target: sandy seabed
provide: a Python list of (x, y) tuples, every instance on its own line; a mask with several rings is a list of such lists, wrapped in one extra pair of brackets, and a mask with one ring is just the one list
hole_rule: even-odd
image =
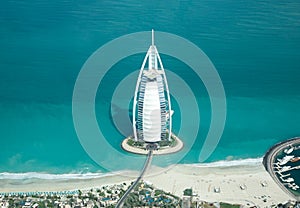
[[(179, 196), (183, 196), (183, 190), (187, 188), (192, 188), (195, 195), (194, 199), (210, 202), (224, 202), (241, 204), (251, 206), (253, 205), (266, 206), (285, 202), (294, 199), (286, 193), (277, 185), (266, 171), (262, 165), (248, 165), (217, 167), (209, 167), (198, 165), (184, 165), (180, 164), (168, 169), (163, 169), (155, 167), (151, 167), (148, 171), (148, 175), (144, 176), (144, 181), (153, 184), (155, 187)], [(117, 184), (125, 182), (130, 184), (136, 178), (127, 176), (131, 174), (127, 170), (126, 174), (122, 174), (110, 175), (86, 179), (34, 179), (4, 179), (0, 180), (0, 192), (23, 192), (46, 191), (60, 191), (96, 188), (106, 185)], [(132, 175), (138, 174), (133, 171)], [(219, 189), (219, 193), (215, 192)]]

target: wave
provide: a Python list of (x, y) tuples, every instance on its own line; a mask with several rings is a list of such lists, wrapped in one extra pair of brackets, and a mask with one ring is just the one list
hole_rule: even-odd
[[(122, 173), (130, 171), (128, 170), (123, 170), (123, 171), (104, 173), (99, 172), (93, 173), (94, 172), (82, 173), (72, 173), (60, 174), (56, 174), (37, 172), (16, 173), (12, 173), (6, 172), (0, 173), (0, 180), (21, 180), (32, 179), (55, 180), (60, 180), (83, 179), (93, 179), (111, 176), (118, 175), (122, 175)], [(262, 156), (261, 158), (251, 158), (235, 160), (225, 160), (208, 163), (183, 164), (186, 166), (203, 167), (221, 167), (244, 166), (254, 166), (261, 165), (263, 160)]]
[(80, 173), (60, 174), (55, 174), (36, 172), (16, 173), (2, 172), (4, 173), (0, 173), (0, 180), (6, 179), (7, 180), (11, 179), (12, 180), (19, 180), (34, 179), (53, 180), (60, 180), (79, 179), (92, 179), (99, 178), (116, 175), (118, 174), (117, 172), (109, 173), (83, 173), (85, 174)]
[(263, 160), (263, 157), (259, 158), (249, 158), (245, 159), (231, 160), (224, 160), (208, 163), (185, 164), (185, 165), (189, 166), (200, 167), (224, 167), (241, 166), (254, 166), (261, 165)]

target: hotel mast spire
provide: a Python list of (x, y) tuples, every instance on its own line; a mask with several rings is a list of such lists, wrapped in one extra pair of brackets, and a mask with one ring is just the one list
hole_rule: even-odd
[(152, 28), (152, 46), (154, 46), (154, 30)]

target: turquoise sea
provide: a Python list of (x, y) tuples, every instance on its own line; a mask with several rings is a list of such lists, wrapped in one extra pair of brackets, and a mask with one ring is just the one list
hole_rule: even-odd
[[(81, 68), (90, 55), (105, 43), (126, 34), (137, 32), (155, 30), (175, 34), (191, 41), (204, 51), (214, 64), (224, 85), (227, 104), (227, 117), (224, 132), (216, 149), (206, 163), (216, 162), (222, 164), (237, 160), (246, 163), (261, 158), (268, 149), (277, 142), (300, 135), (300, 8), (300, 2), (289, 0), (284, 1), (272, 0), (235, 1), (231, 0), (218, 1), (214, 0), (152, 1), (139, 2), (130, 0), (112, 1), (77, 0), (73, 1), (67, 0), (61, 1), (10, 0), (1, 2), (0, 11), (0, 161), (0, 179), (12, 173), (41, 172), (60, 174), (71, 173), (107, 172), (112, 170), (95, 163), (85, 151), (78, 140), (73, 123), (72, 114), (72, 98), (74, 85)], [(101, 82), (96, 100), (96, 111), (98, 119), (102, 121), (99, 125), (106, 139), (116, 150), (121, 151), (120, 144), (123, 137), (111, 121), (110, 105), (114, 89), (124, 77), (140, 67), (144, 54), (139, 54), (127, 58), (112, 67)], [(186, 81), (196, 97), (201, 115), (201, 122), (197, 139), (180, 163), (198, 163), (198, 157), (210, 124), (211, 110), (207, 93), (200, 79), (196, 77), (192, 70), (181, 62), (169, 56), (161, 55), (166, 67)], [(181, 126), (180, 109), (175, 100), (174, 133), (178, 132)], [(118, 158), (114, 158), (114, 171), (130, 168), (132, 161), (120, 164)], [(123, 104), (129, 102), (120, 99), (114, 108), (129, 111)], [(109, 160), (109, 152), (99, 146), (99, 152), (107, 154), (105, 160)], [(183, 140), (189, 140), (189, 132), (182, 132)], [(193, 120), (189, 120), (185, 125), (196, 128)], [(169, 82), (171, 94), (176, 84)]]

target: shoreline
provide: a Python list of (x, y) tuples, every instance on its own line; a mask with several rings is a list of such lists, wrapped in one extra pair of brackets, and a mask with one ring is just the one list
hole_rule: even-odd
[[(176, 141), (177, 142), (175, 146), (156, 150), (153, 151), (153, 155), (160, 155), (171, 154), (176, 153), (183, 149), (184, 145), (184, 144), (181, 139), (179, 139), (172, 131), (171, 133), (171, 137), (173, 137)], [(136, 147), (128, 145), (128, 143), (127, 143), (130, 138), (130, 136), (129, 136), (122, 141), (121, 145), (122, 149), (128, 152), (135, 154), (146, 155), (148, 154), (148, 150), (143, 149)]]
[[(261, 164), (258, 164), (210, 167), (208, 166), (198, 166), (194, 164), (182, 164), (176, 165), (158, 175), (150, 175), (146, 174), (143, 179), (155, 187), (176, 195), (182, 197), (184, 188), (192, 188), (194, 192), (200, 200), (211, 202), (223, 202), (246, 205), (252, 203), (261, 206), (267, 206), (284, 202), (293, 199), (282, 190), (278, 186)], [(59, 191), (76, 190), (84, 190), (92, 188), (98, 188), (107, 185), (125, 183), (131, 183), (135, 178), (118, 174), (114, 175), (103, 176), (99, 178), (81, 179), (59, 179), (55, 180), (47, 179), (18, 179), (20, 180), (4, 179), (0, 180), (0, 193), (9, 192), (24, 192), (47, 191), (51, 191), (55, 192)], [(219, 188), (221, 193), (215, 193), (214, 188)], [(158, 168), (151, 166), (149, 172), (154, 168)], [(241, 185), (246, 187), (243, 191)], [(267, 186), (262, 186), (263, 182)]]
[[(94, 179), (98, 178), (105, 177), (120, 175), (125, 175), (133, 172), (137, 173), (141, 170), (118, 170), (120, 171), (106, 172), (96, 172), (76, 173), (72, 172), (68, 173), (50, 173), (42, 171), (43, 172), (10, 172), (6, 171), (4, 172), (0, 172), (0, 180), (14, 180), (12, 179), (20, 180), (25, 179), (23, 180), (31, 179), (36, 178), (34, 179), (51, 180), (70, 180), (74, 179), (76, 180)], [(203, 163), (184, 163), (174, 164), (179, 166), (204, 167), (212, 167), (222, 168), (240, 166), (240, 167), (245, 166), (255, 166), (260, 165), (263, 161), (263, 157), (258, 157), (256, 158), (251, 158), (231, 160), (220, 160), (211, 162)], [(174, 165), (164, 167), (156, 167), (159, 168), (169, 169), (169, 167), (173, 167)]]

